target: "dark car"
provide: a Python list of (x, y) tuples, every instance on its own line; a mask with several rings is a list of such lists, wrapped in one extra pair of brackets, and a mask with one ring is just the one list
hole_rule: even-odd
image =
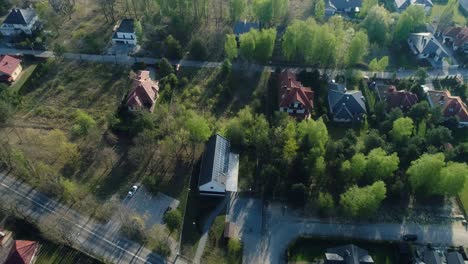
[(418, 239), (417, 235), (413, 234), (407, 234), (402, 236), (402, 240), (407, 241), (416, 241)]

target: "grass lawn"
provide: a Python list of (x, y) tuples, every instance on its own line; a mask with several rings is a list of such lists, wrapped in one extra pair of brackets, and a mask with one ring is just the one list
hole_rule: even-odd
[[(431, 10), (430, 21), (437, 21), (440, 16), (443, 12), (443, 11), (446, 6), (446, 4), (435, 3), (432, 8)], [(457, 4), (457, 6), (454, 11), (454, 16), (453, 18), (454, 22), (460, 25), (466, 25), (467, 21), (465, 16), (461, 13)]]
[(22, 66), (24, 67), (22, 73), (20, 74), (20, 78), (15, 81), (10, 87), (10, 91), (14, 92), (18, 92), (23, 86), (28, 79), (35, 70), (37, 66), (37, 64), (30, 64), (32, 65)]
[(384, 264), (392, 264), (397, 263), (396, 256), (396, 246), (391, 244), (379, 243), (375, 243), (364, 241), (335, 240), (331, 239), (310, 238), (300, 238), (291, 245), (288, 250), (288, 262), (299, 262), (303, 261), (308, 262), (316, 261), (324, 258), (324, 254), (328, 248), (346, 245), (351, 243), (368, 251), (375, 263)]

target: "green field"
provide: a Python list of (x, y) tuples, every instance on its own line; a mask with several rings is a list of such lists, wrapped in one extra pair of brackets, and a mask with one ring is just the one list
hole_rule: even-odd
[(396, 263), (396, 259), (395, 255), (396, 251), (396, 246), (391, 244), (378, 243), (374, 243), (363, 241), (337, 240), (327, 239), (328, 240), (317, 238), (300, 238), (291, 245), (288, 249), (288, 262), (310, 262), (317, 261), (324, 258), (324, 256), (326, 249), (339, 246), (346, 245), (351, 243), (368, 251), (375, 263), (384, 264), (392, 264)]
[[(438, 3), (434, 4), (431, 10), (430, 21), (430, 22), (434, 21), (438, 21), (438, 20), (440, 16), (443, 12), (445, 7), (446, 7), (446, 4), (442, 4)], [(458, 7), (458, 5), (457, 4), (457, 8), (454, 9), (454, 14), (453, 21), (457, 24), (462, 25), (460, 26), (466, 25), (467, 21), (465, 16), (461, 12)]]

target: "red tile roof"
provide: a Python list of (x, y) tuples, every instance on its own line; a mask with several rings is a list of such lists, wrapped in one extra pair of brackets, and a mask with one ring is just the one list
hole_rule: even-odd
[(464, 43), (468, 41), (468, 27), (450, 27), (446, 29), (443, 34), (444, 36), (453, 38), (454, 42), (453, 45), (459, 47), (463, 45)]
[(419, 101), (417, 95), (414, 94), (408, 91), (403, 90), (397, 91), (395, 87), (394, 86), (390, 86), (387, 91), (385, 98), (386, 98), (387, 105), (392, 108), (397, 108), (408, 109)]
[[(279, 106), (282, 107), (288, 108), (292, 103), (299, 102), (306, 108), (307, 113), (311, 113), (314, 107), (313, 101), (314, 93), (309, 87), (304, 87), (297, 79), (295, 74), (288, 70), (285, 70), (281, 72), (279, 79), (280, 84), (279, 95)], [(299, 118), (303, 118), (307, 115), (301, 114), (292, 114)]]
[(138, 71), (137, 75), (132, 84), (132, 89), (127, 98), (127, 105), (136, 108), (142, 108), (144, 107), (151, 111), (154, 109), (154, 104), (158, 96), (159, 87), (158, 82), (151, 79), (149, 75), (149, 71)]
[(463, 102), (459, 96), (452, 96), (448, 90), (442, 91), (430, 90), (427, 94), (429, 99), (433, 105), (438, 105), (441, 107), (444, 117), (449, 117), (454, 116), (458, 117), (460, 122), (468, 122), (468, 109), (467, 105)]
[(35, 255), (36, 255), (39, 246), (38, 242), (32, 241), (27, 241), (17, 240), (14, 247), (12, 252), (5, 264), (31, 264)]
[(11, 76), (20, 64), (21, 60), (18, 59), (14, 57), (7, 55), (2, 55), (4, 56), (0, 56), (0, 73), (9, 76)]

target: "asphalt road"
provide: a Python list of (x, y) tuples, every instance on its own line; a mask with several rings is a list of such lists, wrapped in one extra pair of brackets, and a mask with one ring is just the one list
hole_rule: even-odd
[[(138, 62), (143, 62), (147, 64), (155, 64), (159, 62), (160, 58), (138, 57), (134, 57), (122, 55), (95, 55), (71, 53), (66, 53), (62, 55), (65, 59), (78, 60), (101, 63), (109, 63), (129, 65)], [(243, 63), (233, 63), (233, 68), (249, 71), (255, 71), (259, 72), (267, 70), (268, 71), (273, 71), (277, 68), (286, 69), (309, 69), (310, 67), (283, 65), (279, 64), (271, 65), (263, 65)], [(0, 54), (19, 55), (25, 54), (32, 55), (41, 58), (50, 58), (55, 57), (54, 53), (50, 51), (21, 50), (6, 48), (0, 48)], [(468, 77), (468, 69), (462, 68), (458, 69), (435, 69), (428, 71), (429, 79), (440, 78), (447, 76), (459, 75), (461, 76)], [(199, 61), (183, 60), (178, 61), (172, 61), (173, 64), (179, 64), (183, 67), (206, 68), (216, 68), (221, 67), (222, 62)], [(374, 74), (381, 78), (389, 79), (393, 77), (394, 72), (380, 72), (376, 73), (363, 71), (363, 74), (367, 76), (374, 76)], [(397, 78), (407, 78), (414, 75), (415, 71), (413, 70), (405, 70), (396, 72)], [(343, 71), (340, 70), (332, 70), (320, 69), (321, 73), (326, 73), (335, 74)]]
[(108, 263), (124, 264), (131, 263), (137, 264), (148, 263), (166, 263), (166, 260), (136, 242), (131, 241), (108, 230), (106, 226), (95, 222), (87, 217), (81, 215), (77, 212), (35, 190), (25, 183), (19, 180), (15, 179), (0, 172), (0, 201), (14, 205), (16, 210), (26, 217), (30, 222), (37, 222), (50, 215), (57, 215), (70, 223), (69, 237), (73, 240), (73, 247), (99, 259), (105, 260)]

